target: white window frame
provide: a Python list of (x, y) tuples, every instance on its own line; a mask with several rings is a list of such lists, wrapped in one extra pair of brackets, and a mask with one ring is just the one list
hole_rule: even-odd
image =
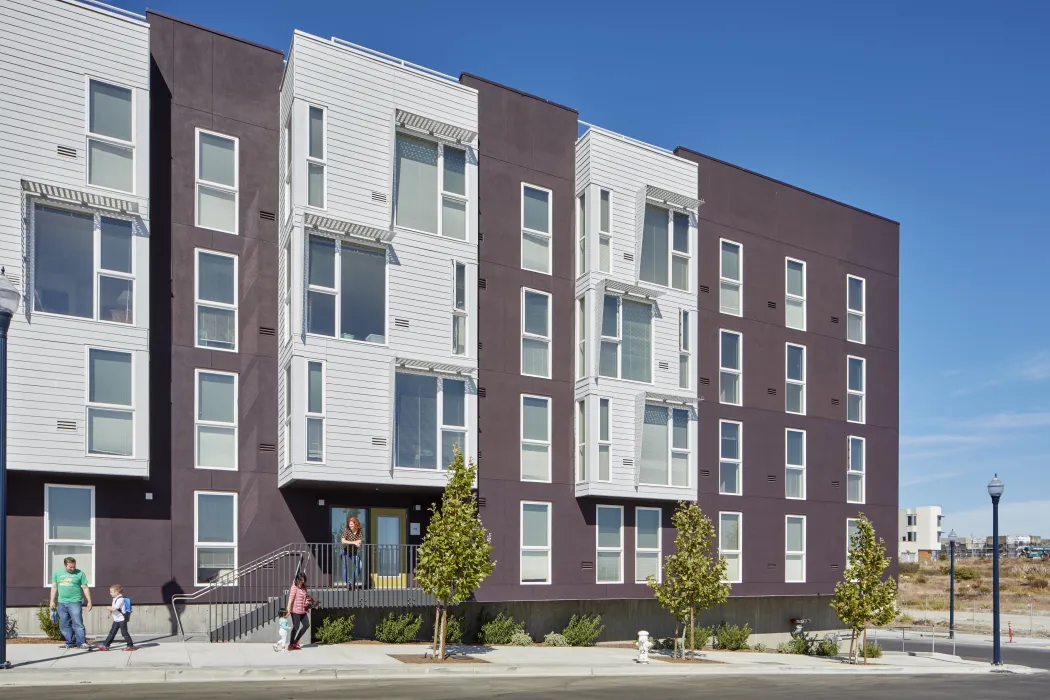
[[(785, 518), (785, 583), (805, 583), (807, 570), (807, 519), (805, 515), (787, 514)], [(787, 547), (787, 524), (790, 519), (800, 519), (802, 522), (802, 550), (789, 550)], [(792, 580), (788, 578), (787, 564), (788, 556), (800, 556), (801, 564), (802, 578), (797, 580)]]
[[(806, 415), (807, 411), (807, 395), (806, 386), (807, 364), (807, 350), (806, 346), (795, 343), (785, 343), (785, 391), (784, 404), (785, 412), (795, 415)], [(793, 347), (801, 349), (802, 355), (801, 370), (802, 376), (802, 380), (792, 379), (789, 376), (789, 349)], [(788, 407), (788, 402), (789, 394), (787, 388), (790, 384), (801, 387), (801, 392), (800, 411), (791, 411)]]
[[(792, 257), (785, 257), (785, 327), (801, 331), (806, 331), (808, 326), (808, 306), (807, 302), (808, 290), (808, 271), (806, 262)], [(802, 265), (802, 296), (791, 294), (788, 290), (788, 265), (793, 262)], [(787, 300), (800, 301), (802, 306), (802, 326), (798, 328), (788, 325), (787, 320)]]
[[(595, 510), (595, 541), (596, 547), (595, 570), (595, 583), (612, 585), (624, 583), (624, 532), (625, 528), (624, 515), (624, 507), (617, 505), (597, 504)], [(619, 514), (619, 547), (604, 547), (600, 545), (600, 533), (598, 521), (598, 512), (603, 509), (616, 510)], [(619, 557), (619, 572), (616, 580), (603, 580), (599, 578), (600, 567), (598, 554), (602, 552), (618, 553)]]
[[(742, 487), (743, 483), (742, 466), (743, 460), (743, 423), (740, 421), (720, 419), (717, 445), (719, 467), (718, 482), (720, 495), (743, 496), (743, 491)], [(722, 424), (732, 424), (737, 426), (737, 434), (738, 454), (736, 458), (726, 458), (722, 456), (721, 446), (722, 440)], [(737, 468), (737, 492), (723, 491), (721, 487), (722, 481), (720, 473), (722, 462), (735, 463)]]
[[(85, 107), (85, 121), (84, 125), (85, 143), (85, 154), (84, 181), (87, 186), (103, 191), (118, 192), (125, 194), (136, 195), (138, 182), (138, 150), (136, 146), (138, 133), (137, 114), (138, 90), (134, 87), (109, 80), (104, 80), (91, 75), (85, 75), (84, 91)], [(130, 107), (131, 111), (131, 141), (125, 141), (121, 139), (96, 133), (91, 131), (91, 81), (101, 84), (131, 91)], [(132, 154), (132, 190), (128, 191), (92, 184), (90, 180), (90, 173), (91, 141), (95, 141), (109, 145), (130, 150)]]
[[(326, 418), (327, 398), (327, 362), (323, 360), (306, 359), (306, 380), (305, 384), (306, 394), (306, 403), (304, 407), (305, 419), (304, 423), (306, 440), (306, 462), (313, 464), (327, 464), (327, 422)], [(310, 364), (318, 364), (321, 368), (321, 411), (318, 413), (310, 411)], [(311, 420), (320, 420), (322, 425), (321, 460), (311, 460), (309, 453), (309, 424)]]
[[(846, 337), (847, 341), (859, 344), (866, 344), (866, 279), (852, 274), (847, 274), (846, 295), (847, 318), (846, 329)], [(861, 285), (861, 309), (857, 310), (850, 307), (849, 296), (849, 288), (850, 280), (858, 280)], [(860, 340), (854, 340), (849, 337), (849, 320), (850, 316), (859, 318), (860, 322), (861, 336)]]
[(285, 343), (290, 342), (294, 335), (292, 319), (292, 303), (293, 287), (292, 264), (293, 259), (292, 252), (292, 236), (289, 234), (284, 253), (285, 253), (284, 289), (285, 293), (284, 308), (284, 325)]
[[(552, 502), (521, 500), (519, 508), (519, 585), (551, 585), (553, 564), (552, 559)], [(525, 505), (540, 505), (546, 507), (547, 519), (547, 546), (524, 545), (524, 539), (523, 514)], [(538, 551), (547, 553), (547, 580), (526, 582), (522, 576), (524, 556), (525, 551)]]
[[(675, 209), (647, 200), (642, 207), (648, 206), (665, 211), (667, 215), (666, 230), (668, 255), (667, 262), (667, 285), (656, 282), (642, 279), (639, 273), (639, 279), (645, 283), (688, 294), (692, 291), (693, 247), (693, 242), (691, 233), (687, 238), (688, 250), (684, 252), (674, 250), (674, 214), (684, 215), (687, 220), (687, 230), (692, 231), (692, 221), (690, 212)], [(683, 289), (674, 286), (673, 277), (673, 264), (675, 256), (686, 259), (688, 265), (687, 276), (687, 286)]]
[(294, 405), (292, 401), (292, 386), (293, 360), (290, 359), (284, 369), (282, 374), (285, 384), (284, 393), (285, 408), (284, 425), (284, 465), (291, 466), (294, 460), (294, 456), (292, 450), (292, 438)]
[[(690, 311), (682, 308), (679, 312), (679, 347), (678, 388), (687, 390), (692, 388), (692, 365), (691, 336), (693, 324)], [(684, 365), (685, 370), (686, 384), (682, 385), (682, 371)]]
[[(662, 509), (658, 507), (652, 507), (636, 506), (635, 511), (635, 583), (645, 584), (648, 581), (640, 578), (638, 574), (638, 554), (651, 554), (655, 553), (657, 556), (657, 583), (662, 582), (662, 570), (663, 566), (662, 545)], [(638, 524), (639, 520), (638, 515), (642, 511), (655, 511), (657, 514), (657, 548), (644, 548), (639, 545), (638, 540)]]
[[(613, 247), (612, 226), (613, 212), (612, 193), (610, 189), (599, 188), (598, 215), (598, 226), (599, 246), (598, 263), (599, 271), (603, 273), (612, 273), (613, 259)], [(609, 203), (609, 229), (604, 231), (601, 227), (601, 206), (603, 194), (606, 195)], [(603, 244), (607, 244), (609, 251), (609, 265), (608, 269), (603, 269), (601, 261), (601, 248)]]
[[(552, 397), (530, 394), (521, 394), (519, 401), (519, 477), (522, 482), (539, 483), (552, 483), (552, 436), (551, 432), (552, 426)], [(524, 435), (524, 402), (526, 398), (543, 401), (547, 404), (546, 414), (547, 418), (547, 440), (526, 439)], [(523, 444), (542, 446), (547, 447), (547, 479), (526, 478), (524, 474)]]
[[(719, 309), (720, 313), (738, 317), (743, 317), (743, 245), (730, 239), (719, 238)], [(734, 279), (726, 275), (722, 265), (722, 248), (727, 244), (736, 246), (738, 250), (739, 270), (739, 279)], [(727, 286), (736, 288), (739, 301), (739, 313), (734, 313), (727, 311), (722, 299), (722, 289)]]
[[(199, 470), (220, 471), (239, 471), (239, 375), (235, 372), (231, 372), (200, 368), (195, 368), (194, 373), (194, 468)], [(205, 420), (200, 419), (200, 378), (201, 374), (208, 374), (234, 377), (233, 388), (233, 423), (228, 423)], [(233, 428), (234, 464), (233, 469), (199, 465), (199, 431), (200, 427), (214, 427), (228, 429)]]
[[(690, 411), (688, 408), (668, 404), (669, 413), (668, 440), (667, 486), (674, 488), (692, 488), (692, 476), (693, 468), (692, 457), (693, 440)], [(686, 427), (687, 447), (683, 448), (674, 446), (674, 421), (676, 410), (686, 414)], [(673, 483), (673, 467), (675, 455), (685, 455), (687, 463), (687, 483), (683, 485)]]
[[(803, 429), (791, 428), (785, 428), (785, 499), (792, 500), (806, 500), (807, 496), (807, 466), (808, 438), (807, 431)], [(801, 465), (794, 465), (789, 462), (788, 437), (789, 433), (800, 433), (802, 436), (802, 461)], [(788, 475), (793, 472), (801, 472), (802, 491), (801, 496), (789, 496), (787, 490), (789, 481)]]
[[(727, 405), (743, 406), (743, 333), (727, 329), (719, 329), (719, 403)], [(729, 368), (724, 364), (722, 334), (729, 334), (738, 336), (738, 369)], [(725, 373), (737, 375), (738, 400), (736, 403), (722, 400), (722, 380)]]
[(585, 275), (589, 270), (586, 241), (587, 241), (586, 221), (587, 191), (585, 188), (576, 196), (577, 210), (576, 222), (577, 238), (577, 277)]
[(292, 175), (293, 171), (292, 148), (293, 143), (292, 138), (293, 131), (292, 130), (294, 109), (289, 111), (289, 116), (284, 125), (285, 145), (284, 155), (285, 159), (284, 165), (285, 167), (284, 186), (285, 202), (285, 213), (284, 222), (288, 221), (295, 209), (292, 199), (293, 195), (292, 188)]
[[(846, 492), (846, 499), (847, 503), (860, 504), (866, 504), (866, 464), (867, 460), (866, 449), (866, 439), (862, 437), (853, 435), (849, 435), (847, 439), (847, 469)], [(849, 479), (851, 475), (860, 474), (861, 494), (861, 499), (858, 501), (850, 499)], [(859, 470), (854, 470), (853, 458), (853, 445), (854, 441), (859, 441), (861, 448), (861, 457), (862, 463)]]
[[(622, 345), (622, 298), (618, 295), (608, 294), (604, 294), (601, 301), (602, 302), (600, 311), (595, 312), (600, 313), (602, 318), (599, 343), (599, 369), (598, 376), (609, 378), (618, 379), (621, 377)], [(602, 375), (600, 371), (601, 363), (601, 346), (607, 343), (612, 344), (616, 347), (616, 376)], [(607, 336), (604, 332), (604, 306), (606, 298), (613, 298), (616, 302), (616, 336)]]
[[(725, 582), (734, 584), (738, 583), (742, 583), (743, 575), (743, 559), (742, 555), (743, 545), (743, 517), (741, 512), (731, 511), (719, 511), (718, 530), (718, 551), (720, 556), (735, 555), (738, 562), (737, 570), (739, 575), (735, 580), (727, 578)], [(724, 516), (736, 516), (738, 537), (739, 540), (737, 549), (726, 549), (722, 544), (722, 535), (724, 531), (722, 520)]]
[[(597, 437), (598, 451), (597, 482), (610, 483), (612, 480), (612, 438), (613, 406), (611, 398), (605, 397), (598, 397), (598, 433)], [(603, 402), (609, 407), (607, 412), (609, 425), (608, 424), (607, 439), (602, 440), (601, 410), (601, 406)], [(604, 447), (609, 457), (608, 463), (609, 467), (608, 479), (601, 479), (601, 454)]]
[[(452, 260), (452, 274), (451, 317), (452, 325), (450, 331), (451, 357), (470, 357), (470, 320), (469, 316), (470, 298), (469, 268), (466, 262), (458, 260)], [(463, 269), (464, 284), (463, 289), (463, 309), (458, 309), (457, 304), (457, 289), (456, 280), (459, 267)], [(458, 319), (463, 319), (463, 353), (457, 353), (454, 341), (455, 337), (455, 329)]]
[[(395, 228), (466, 243), (471, 240), (471, 201), (470, 180), (471, 150), (467, 145), (447, 144), (441, 140), (429, 138), (427, 133), (398, 128), (396, 129), (394, 155), (395, 163), (393, 169), (396, 173), (397, 165), (396, 136), (403, 136), (431, 143), (438, 148), (437, 173), (438, 182), (435, 194), (437, 205), (436, 231), (428, 231), (404, 225), (397, 222), (397, 207), (393, 205), (391, 214)], [(444, 152), (446, 147), (464, 152), (464, 195), (444, 190)], [(466, 214), (466, 221), (463, 239), (446, 235), (443, 231), (443, 202), (446, 198), (463, 204)], [(393, 187), (395, 199), (400, 196), (396, 178)]]
[[(234, 553), (232, 571), (237, 572), (239, 557), (238, 537), (239, 523), (239, 513), (238, 492), (203, 490), (195, 490), (194, 495), (194, 550), (193, 559), (194, 585), (200, 587), (209, 586), (214, 584), (198, 581), (197, 576), (199, 569), (199, 548), (232, 548)], [(201, 543), (199, 539), (199, 495), (215, 495), (231, 497), (233, 505), (233, 541), (226, 543), (217, 543), (213, 542)], [(233, 582), (226, 585), (234, 585)]]
[[(99, 458), (119, 460), (131, 460), (135, 459), (137, 443), (136, 396), (137, 389), (136, 372), (136, 353), (128, 350), (89, 345), (85, 347), (85, 431), (84, 435), (85, 443), (85, 456), (91, 458)], [(130, 405), (98, 403), (90, 401), (91, 392), (91, 350), (96, 350), (129, 356), (131, 360), (130, 367)], [(93, 408), (111, 412), (131, 413), (132, 419), (132, 446), (130, 455), (114, 455), (90, 452), (90, 413)]]
[[(202, 229), (216, 231), (233, 235), (239, 235), (240, 214), (239, 209), (239, 176), (240, 172), (239, 163), (239, 137), (207, 129), (195, 127), (195, 154), (194, 173), (195, 177), (194, 200), (195, 226)], [(200, 174), (200, 137), (203, 134), (234, 141), (234, 187), (223, 184), (201, 179)], [(199, 200), (199, 191), (201, 186), (234, 195), (234, 230), (230, 231), (204, 226), (200, 223)]]
[[(388, 347), (390, 342), (389, 332), (390, 328), (390, 265), (385, 247), (381, 249), (362, 243), (348, 242), (348, 245), (384, 254), (384, 295), (383, 332), (384, 342), (380, 343), (359, 339), (342, 337), (342, 310), (341, 299), (342, 291), (341, 258), (343, 254), (344, 242), (340, 239), (308, 233), (304, 237), (304, 253), (307, 259), (306, 274), (303, 282), (307, 290), (307, 300), (311, 291), (334, 297), (334, 336), (307, 331), (307, 336), (365, 345), (369, 347)], [(333, 286), (332, 288), (309, 283), (309, 250), (310, 238), (315, 236), (320, 239), (333, 240), (335, 244)], [(302, 311), (306, 321), (305, 326), (309, 328), (309, 307), (308, 300)]]
[[(550, 379), (553, 353), (552, 342), (552, 312), (553, 298), (551, 293), (522, 286), (520, 301), (520, 316), (521, 320), (520, 327), (522, 341), (521, 346), (521, 375), (541, 378)], [(525, 300), (527, 293), (542, 295), (547, 298), (547, 336), (543, 336), (526, 332), (525, 326), (526, 322)], [(526, 339), (547, 343), (547, 365), (545, 374), (530, 374), (525, 371), (524, 362), (524, 343)]]
[[(847, 355), (847, 422), (858, 424), (866, 424), (866, 359), (858, 356)], [(852, 360), (858, 360), (861, 364), (861, 377), (862, 387), (860, 391), (849, 388), (849, 365)], [(851, 420), (849, 417), (849, 397), (853, 395), (860, 397), (860, 413), (859, 420)]]
[[(464, 433), (460, 447), (465, 459), (470, 454), (468, 443), (470, 434), (469, 423), (470, 409), (467, 405), (467, 392), (468, 382), (466, 377), (446, 376), (425, 372), (397, 369), (394, 375), (395, 386), (390, 389), (396, 394), (397, 375), (415, 375), (436, 379), (435, 410), (436, 436), (436, 468), (397, 465), (398, 456), (397, 452), (398, 428), (396, 411), (391, 413), (392, 433), (394, 437), (394, 446), (391, 450), (391, 462), (395, 469), (428, 473), (438, 473), (447, 472), (448, 464), (444, 463), (443, 446), (443, 435), (445, 431)], [(444, 423), (444, 381), (455, 381), (464, 383), (464, 425), (453, 425)]]
[[(235, 353), (239, 352), (239, 311), (238, 307), (239, 293), (239, 256), (233, 254), (202, 248), (194, 248), (194, 346), (211, 351)], [(209, 301), (202, 301), (200, 297), (200, 257), (202, 253), (219, 257), (229, 258), (233, 260), (233, 304)], [(200, 344), (199, 311), (202, 307), (233, 311), (234, 347), (229, 349), (210, 346)]]
[[(306, 147), (305, 151), (307, 167), (306, 188), (307, 194), (304, 206), (316, 210), (327, 210), (329, 186), (328, 179), (328, 157), (329, 153), (327, 131), (328, 123), (328, 107), (308, 103), (306, 107)], [(310, 156), (310, 109), (320, 109), (322, 116), (322, 156), (320, 159)], [(309, 169), (311, 165), (320, 167), (322, 171), (322, 206), (318, 207), (310, 204), (309, 188), (310, 184)]]
[[(523, 181), (521, 184), (520, 195), (521, 250), (520, 255), (521, 270), (535, 272), (539, 274), (553, 275), (553, 193), (551, 189)], [(548, 193), (548, 233), (525, 227), (524, 217), (525, 191), (526, 187)], [(547, 271), (526, 267), (524, 257), (524, 239), (526, 234), (547, 239)]]
[(575, 435), (576, 449), (575, 453), (576, 469), (576, 483), (586, 482), (590, 476), (588, 466), (586, 439), (587, 427), (587, 401), (585, 397), (575, 401)]
[(577, 368), (576, 379), (579, 380), (589, 376), (586, 346), (587, 328), (587, 299), (586, 294), (576, 299), (576, 331), (577, 353)]
[[(96, 512), (95, 485), (75, 485), (52, 483), (44, 483), (45, 500), (44, 507), (44, 588), (51, 586), (51, 578), (48, 574), (50, 556), (49, 547), (53, 545), (62, 545), (82, 547), (91, 546), (90, 573), (87, 586), (93, 587), (97, 578), (95, 566), (96, 558)], [(91, 536), (90, 540), (52, 539), (48, 536), (50, 528), (50, 492), (51, 488), (77, 489), (88, 490), (90, 494), (91, 510), (90, 524)]]

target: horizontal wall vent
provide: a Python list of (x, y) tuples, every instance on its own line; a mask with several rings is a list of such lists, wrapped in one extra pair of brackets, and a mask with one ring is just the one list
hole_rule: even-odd
[(478, 281), (478, 287), (481, 289), (486, 289), (487, 287), (487, 282), (485, 278), (479, 278)]
[(699, 383), (702, 385), (710, 385), (710, 379), (706, 377), (699, 377)]
[(483, 342), (481, 341), (479, 341), (477, 345), (479, 351), (483, 350)]
[(633, 468), (635, 463), (634, 459), (632, 458), (623, 458), (622, 461), (623, 466)]
[(58, 420), (56, 423), (57, 430), (67, 432), (76, 432), (78, 428), (78, 424), (76, 420)]
[(625, 252), (624, 254), (623, 252), (623, 259), (628, 262), (634, 262), (634, 254)]
[(276, 221), (276, 214), (273, 212), (261, 210), (259, 212), (260, 219), (267, 221)]
[(711, 288), (707, 285), (700, 285), (699, 289), (701, 293), (709, 293)]
[(767, 394), (772, 396), (776, 396), (777, 394), (777, 389), (775, 388), (767, 388)]
[(838, 564), (831, 564), (831, 569), (836, 571), (840, 568)]
[(263, 452), (276, 452), (276, 445), (271, 443), (259, 443), (259, 450)]
[(832, 316), (831, 318), (831, 322), (835, 324), (838, 324), (839, 322), (839, 317), (835, 316)]
[(400, 328), (407, 329), (410, 327), (410, 323), (408, 319), (395, 318), (394, 323), (395, 327)]
[(482, 508), (486, 506), (486, 498), (480, 495), (477, 499), (477, 503), (479, 508)]
[(371, 196), (372, 201), (382, 203), (386, 203), (388, 200), (388, 195), (382, 192), (372, 191)]
[(777, 308), (777, 304), (773, 301), (768, 301), (767, 304), (768, 308), (772, 309), (776, 309)]
[(57, 145), (57, 155), (64, 157), (73, 158), (77, 158), (77, 149), (67, 146)]
[(837, 398), (832, 398), (831, 400), (831, 404), (835, 406), (841, 405), (840, 404), (840, 400)]
[(778, 566), (774, 563), (767, 563), (767, 569), (771, 570), (775, 570)]
[(671, 368), (668, 362), (664, 361), (659, 361), (658, 364), (659, 369), (663, 370), (667, 370)]
[(774, 483), (778, 480), (776, 475), (767, 475), (767, 482)]
[(708, 469), (701, 469), (700, 472), (701, 477), (710, 477), (712, 472)]
[(484, 234), (481, 232), (479, 232), (478, 235), (478, 239), (479, 243), (484, 241)]
[(839, 488), (840, 486), (840, 481), (832, 481), (831, 483), (834, 488)]
[(479, 398), (485, 398), (487, 394), (486, 389), (483, 387), (479, 387), (477, 391), (477, 394)]
[(274, 327), (270, 327), (260, 326), (259, 329), (259, 334), (265, 336), (276, 336), (276, 331)]
[(581, 570), (589, 571), (594, 569), (594, 561), (581, 561)]
[(371, 442), (372, 446), (383, 447), (387, 446), (388, 441), (387, 438), (381, 437), (372, 437)]

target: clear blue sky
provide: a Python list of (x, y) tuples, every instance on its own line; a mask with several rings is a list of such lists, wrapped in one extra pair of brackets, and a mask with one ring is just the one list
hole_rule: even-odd
[[(1007, 484), (1002, 509), (1004, 531), (1050, 535), (1050, 336), (1047, 262), (1050, 252), (1050, 2), (985, 3), (970, 1), (848, 3), (827, 1), (679, 2), (581, 2), (534, 0), (526, 6), (500, 2), (217, 0), (156, 0), (149, 7), (285, 50), (293, 28), (324, 36), (335, 35), (447, 73), (472, 72), (579, 109), (581, 119), (666, 147), (684, 145), (901, 222), (901, 505), (940, 504), (958, 534), (991, 534), (986, 484), (996, 470)], [(144, 0), (109, 0), (143, 13)]]

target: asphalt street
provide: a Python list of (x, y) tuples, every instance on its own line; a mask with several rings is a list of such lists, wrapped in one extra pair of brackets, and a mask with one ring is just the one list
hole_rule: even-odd
[(626, 700), (705, 697), (716, 697), (720, 700), (767, 700), (771, 697), (804, 698), (808, 700), (884, 700), (888, 698), (922, 698), (926, 700), (1007, 700), (1043, 699), (1047, 697), (1047, 676), (991, 675), (983, 676), (888, 676), (860, 677), (791, 675), (783, 677), (701, 676), (666, 678), (611, 677), (578, 679), (538, 678), (491, 679), (475, 678), (449, 679), (428, 678), (405, 681), (300, 681), (281, 683), (169, 683), (144, 686), (103, 686), (4, 688), (0, 694), (6, 700), (52, 700), (57, 694), (83, 700), (110, 700), (115, 697), (127, 698), (215, 700), (345, 700), (349, 698), (371, 698), (377, 700), (459, 700), (492, 699), (533, 700), (571, 697), (575, 700)]
[[(1004, 664), (1015, 664), (1050, 670), (1050, 640), (1047, 640), (1047, 648), (1001, 644), (1001, 655)], [(956, 644), (955, 654), (967, 660), (986, 661), (991, 664), (992, 656), (992, 644)], [(908, 640), (904, 650), (910, 652), (928, 652), (932, 649), (929, 641)], [(950, 641), (938, 637), (935, 650), (940, 653), (953, 653)], [(880, 640), (883, 648), (892, 651), (901, 651), (900, 641)]]

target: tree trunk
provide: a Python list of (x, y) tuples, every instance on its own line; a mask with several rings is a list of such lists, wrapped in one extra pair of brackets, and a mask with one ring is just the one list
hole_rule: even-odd
[(851, 638), (849, 656), (850, 663), (855, 663), (855, 658), (854, 654), (855, 652), (856, 632), (857, 632), (856, 628), (851, 626)]
[(441, 619), (440, 644), (440, 659), (443, 663), (445, 660), (445, 654), (446, 646), (445, 642), (447, 614), (447, 605), (442, 606)]
[(695, 609), (692, 605), (690, 608), (690, 619), (689, 632), (690, 636), (689, 643), (691, 655), (694, 660), (696, 659), (695, 636)]
[(678, 634), (679, 630), (680, 622), (676, 617), (674, 634), (673, 641), (672, 658), (677, 658), (679, 638)]
[(863, 638), (864, 660), (864, 664), (867, 664), (868, 657), (867, 636), (867, 620), (864, 624)]
[(431, 653), (432, 657), (436, 659), (438, 650), (439, 642), (440, 624), (441, 616), (440, 614), (441, 610), (440, 603), (436, 606), (433, 642)]

